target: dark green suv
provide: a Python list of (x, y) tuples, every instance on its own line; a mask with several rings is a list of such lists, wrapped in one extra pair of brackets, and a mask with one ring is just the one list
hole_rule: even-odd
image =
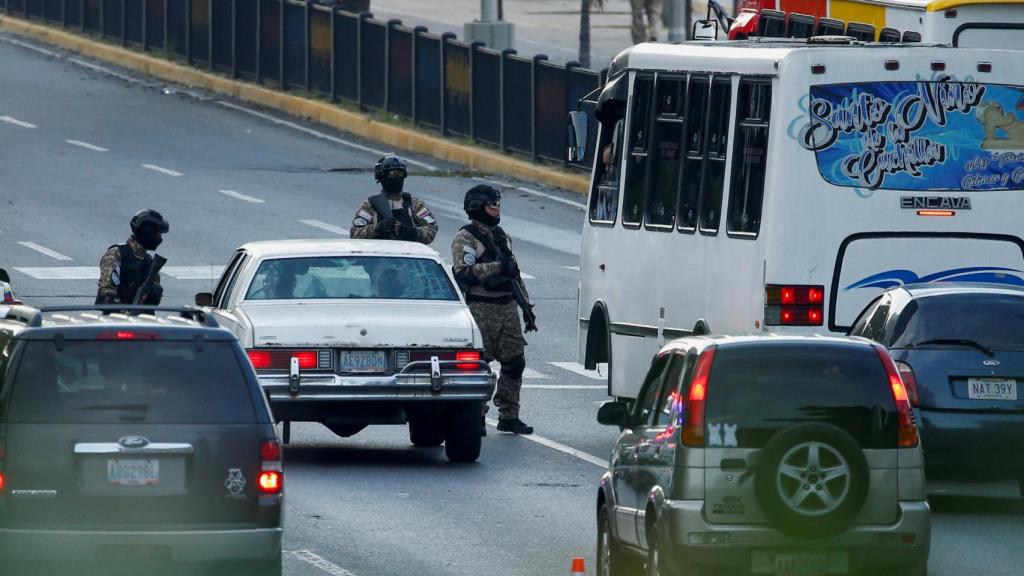
[(201, 312), (193, 309), (55, 308), (39, 310), (23, 306), (0, 306), (0, 566), (12, 573), (137, 573), (165, 570), (178, 574), (200, 570), (223, 574), (281, 574), (283, 476), (280, 448), (267, 404), (250, 363), (235, 337)]

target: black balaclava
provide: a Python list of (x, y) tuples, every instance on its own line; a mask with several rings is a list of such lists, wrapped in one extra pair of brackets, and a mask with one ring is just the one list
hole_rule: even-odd
[(153, 223), (146, 223), (140, 226), (136, 234), (136, 239), (146, 250), (155, 251), (162, 242), (162, 232)]
[(380, 182), (382, 188), (385, 193), (389, 195), (397, 195), (402, 193), (405, 176), (399, 176), (394, 177), (386, 175), (381, 177)]
[(477, 210), (473, 211), (469, 215), (472, 219), (487, 225), (494, 226), (498, 225), (500, 221), (500, 215), (496, 217), (487, 214), (486, 207), (482, 206)]

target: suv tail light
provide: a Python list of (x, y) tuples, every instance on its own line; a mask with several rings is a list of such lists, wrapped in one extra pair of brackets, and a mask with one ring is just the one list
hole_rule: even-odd
[(886, 371), (893, 396), (899, 416), (898, 447), (913, 447), (918, 445), (919, 439), (907, 390), (894, 361), (884, 347), (876, 345), (874, 347)]
[(158, 340), (162, 338), (159, 333), (151, 332), (142, 332), (126, 330), (119, 330), (117, 331), (108, 331), (99, 333), (96, 337), (97, 340)]
[(5, 462), (5, 440), (0, 437), (0, 504), (4, 503), (7, 489), (7, 478), (4, 464)]
[(247, 355), (254, 368), (258, 370), (263, 369), (289, 370), (292, 357), (298, 358), (300, 370), (329, 370), (331, 366), (331, 353), (320, 354), (321, 351), (313, 350), (282, 350), (246, 349)]
[(824, 310), (824, 285), (791, 285), (765, 284), (765, 295), (764, 325), (769, 326), (781, 325), (788, 326), (823, 326)]
[(688, 393), (688, 397), (684, 411), (682, 437), (683, 443), (688, 446), (704, 446), (705, 438), (705, 405), (708, 381), (716, 348), (710, 347), (702, 352), (698, 360)]
[(278, 440), (266, 440), (260, 445), (261, 469), (258, 479), (258, 488), (261, 495), (277, 495), (281, 493), (283, 486), (283, 474), (281, 462), (281, 449)]
[(912, 368), (909, 364), (901, 361), (894, 361), (897, 370), (905, 387), (909, 401), (912, 406), (919, 406), (920, 402), (916, 377)]

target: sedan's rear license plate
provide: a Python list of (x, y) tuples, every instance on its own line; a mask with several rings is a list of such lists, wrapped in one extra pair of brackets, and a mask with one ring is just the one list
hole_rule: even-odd
[(340, 351), (339, 368), (342, 372), (375, 373), (382, 373), (386, 371), (388, 366), (387, 356), (384, 351)]
[(159, 466), (159, 460), (154, 459), (146, 460), (131, 460), (107, 460), (107, 477), (110, 484), (127, 486), (142, 485), (159, 485), (160, 481)]
[(968, 395), (970, 399), (989, 400), (1008, 400), (1012, 401), (1018, 399), (1017, 384), (1016, 379), (994, 378), (968, 378)]
[(825, 574), (828, 568), (827, 555), (821, 554), (785, 554), (774, 556), (774, 574), (777, 576), (819, 576)]

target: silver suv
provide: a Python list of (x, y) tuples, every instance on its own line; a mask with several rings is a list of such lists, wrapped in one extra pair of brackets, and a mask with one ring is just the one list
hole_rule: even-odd
[(636, 403), (608, 402), (599, 409), (598, 421), (623, 428), (597, 496), (599, 575), (637, 574), (645, 568), (648, 575), (741, 574), (803, 576), (846, 574), (926, 575), (930, 540), (930, 510), (925, 496), (922, 452), (908, 399), (900, 377), (885, 349), (862, 339), (811, 337), (754, 336), (750, 337), (689, 337), (669, 343), (655, 356)]

